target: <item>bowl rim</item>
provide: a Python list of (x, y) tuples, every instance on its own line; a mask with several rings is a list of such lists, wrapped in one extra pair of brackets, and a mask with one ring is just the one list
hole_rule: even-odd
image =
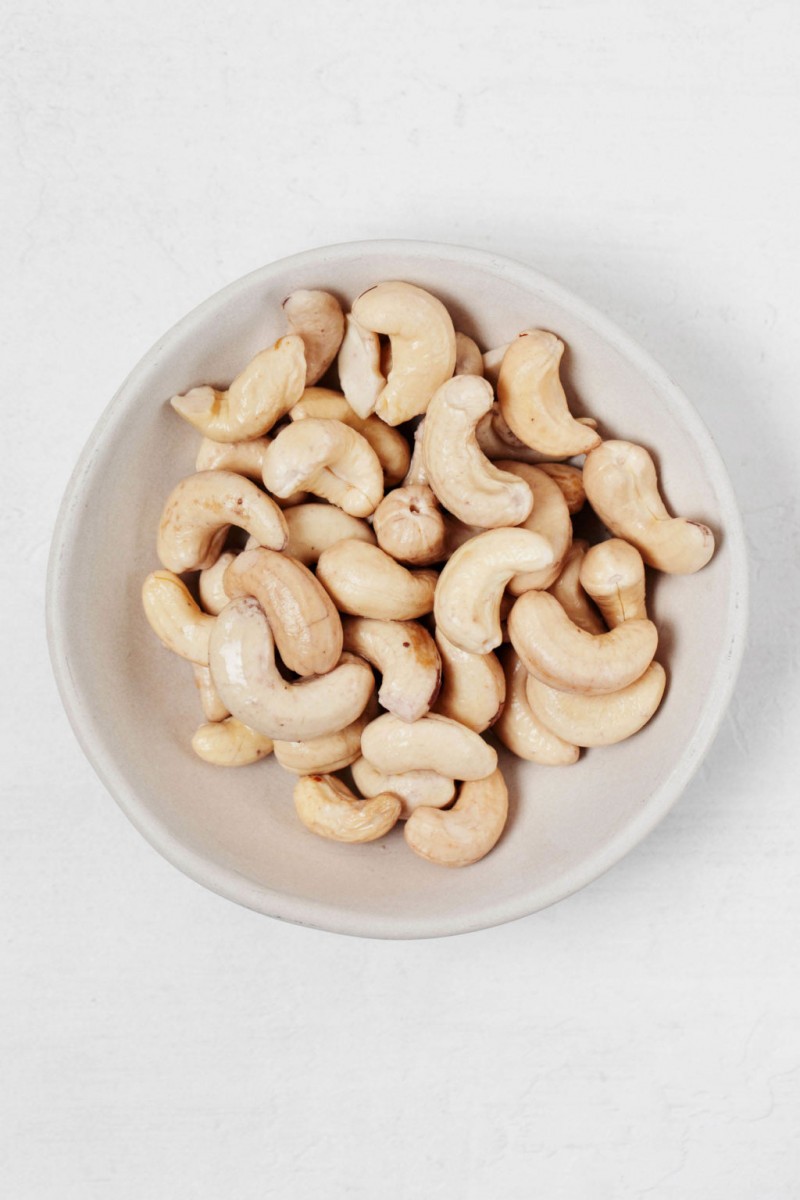
[[(748, 614), (748, 572), (744, 528), (731, 481), (709, 429), (686, 396), (659, 364), (629, 335), (591, 305), (534, 268), (486, 250), (433, 241), (397, 239), (376, 239), (340, 243), (306, 250), (255, 269), (222, 288), (182, 317), (144, 354), (119, 387), (94, 426), (69, 479), (57, 514), (48, 559), (45, 609), (48, 646), (53, 673), (66, 714), (81, 749), (103, 785), (136, 828), (164, 858), (197, 883), (245, 907), (283, 921), (346, 935), (388, 939), (428, 938), (477, 931), (531, 915), (579, 891), (614, 866), (655, 828), (677, 801), (712, 744), (730, 702), (745, 649)], [(730, 559), (731, 578), (724, 646), (702, 712), (691, 738), (668, 776), (645, 802), (637, 816), (625, 824), (611, 840), (545, 889), (535, 883), (511, 899), (486, 904), (471, 913), (444, 917), (362, 913), (335, 904), (289, 895), (260, 885), (190, 849), (150, 814), (99, 737), (93, 737), (93, 718), (70, 671), (67, 614), (59, 584), (81, 498), (100, 445), (108, 440), (137, 386), (137, 380), (170, 341), (258, 280), (268, 281), (293, 266), (319, 265), (334, 266), (340, 259), (381, 254), (463, 262), (523, 287), (532, 288), (571, 312), (622, 355), (662, 394), (697, 444), (719, 501)]]

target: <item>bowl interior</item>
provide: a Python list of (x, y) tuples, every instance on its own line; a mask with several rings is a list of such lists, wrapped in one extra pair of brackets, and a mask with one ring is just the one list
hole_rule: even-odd
[[(710, 741), (732, 684), (744, 602), (741, 533), (727, 478), (704, 427), (663, 373), (602, 319), (536, 273), (480, 253), (413, 243), (337, 247), (295, 257), (252, 274), (201, 306), (161, 340), (131, 375), (100, 422), (70, 484), (54, 542), (50, 583), (50, 636), (56, 673), (77, 734), (100, 775), (137, 826), (169, 859), (203, 884), (266, 913), (335, 930), (389, 936), (438, 934), (479, 927), (533, 911), (574, 890), (616, 860), (666, 812)], [(367, 286), (393, 277), (432, 289), (447, 304), (458, 326), (488, 348), (535, 324), (553, 330), (567, 342), (566, 371), (576, 410), (597, 416), (605, 434), (642, 442), (658, 459), (665, 498), (675, 511), (706, 521), (718, 534), (719, 548), (710, 566), (694, 577), (659, 577), (649, 596), (669, 681), (663, 708), (643, 732), (619, 746), (588, 751), (569, 769), (543, 768), (501, 755), (513, 805), (508, 830), (491, 856), (467, 870), (449, 871), (426, 864), (408, 851), (399, 828), (378, 844), (348, 848), (313, 837), (298, 824), (292, 805), (293, 778), (271, 760), (244, 769), (210, 768), (195, 757), (188, 742), (201, 719), (189, 665), (162, 649), (146, 624), (140, 602), (141, 580), (157, 564), (154, 536), (165, 497), (178, 480), (192, 471), (199, 437), (166, 405), (170, 394), (204, 383), (226, 384), (249, 358), (283, 332), (281, 301), (296, 287), (326, 287), (348, 302)]]

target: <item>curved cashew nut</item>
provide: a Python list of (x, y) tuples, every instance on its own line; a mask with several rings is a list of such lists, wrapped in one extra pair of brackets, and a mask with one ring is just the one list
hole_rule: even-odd
[(405, 437), (397, 430), (390, 427), (378, 417), (369, 416), (365, 419), (358, 416), (343, 395), (332, 390), (319, 388), (308, 388), (289, 414), (292, 421), (313, 418), (338, 420), (354, 429), (363, 436), (375, 452), (383, 470), (385, 486), (394, 486), (402, 480), (408, 470), (410, 462), (410, 450)]
[(295, 785), (294, 794), (295, 807), (300, 820), (311, 832), (328, 839), (348, 843), (362, 843), (376, 840), (388, 833), (398, 820), (402, 803), (396, 795), (384, 794), (361, 801), (342, 782), (331, 775), (312, 774), (300, 777)]
[(306, 364), (305, 384), (310, 386), (317, 382), (335, 359), (344, 335), (344, 316), (340, 304), (332, 294), (321, 290), (298, 290), (290, 295), (282, 304), (291, 334), (299, 336), (303, 342)]
[(498, 397), (502, 414), (515, 435), (528, 445), (554, 458), (572, 456), (588, 452), (600, 442), (600, 437), (593, 429), (572, 417), (559, 376), (559, 366), (564, 350), (564, 343), (554, 335), (542, 330), (533, 330), (521, 334), (508, 348), (503, 358), (498, 380)]
[(502, 712), (494, 727), (494, 732), (503, 744), (520, 758), (543, 765), (554, 766), (570, 765), (577, 761), (579, 754), (578, 746), (560, 738), (543, 724), (532, 711), (526, 695), (526, 683), (530, 676), (512, 646), (504, 646), (500, 652), (506, 681), (506, 701)]
[(375, 718), (376, 705), (368, 704), (362, 715), (339, 732), (303, 741), (293, 741), (275, 740), (274, 751), (276, 759), (284, 769), (301, 775), (314, 774), (328, 774), (344, 769), (361, 756), (360, 743), (363, 730), (370, 721)]
[(278, 340), (272, 347), (260, 352), (234, 380), (227, 391), (220, 391), (208, 386), (194, 388), (185, 394), (173, 396), (170, 402), (175, 411), (207, 437), (217, 442), (237, 442), (259, 437), (270, 430), (301, 396), (305, 383), (306, 366), (303, 343), (300, 337), (288, 336)]
[(552, 478), (561, 490), (568, 507), (569, 515), (575, 515), (583, 509), (586, 497), (583, 482), (581, 468), (565, 463), (551, 462), (539, 463), (539, 468)]
[(168, 570), (158, 570), (148, 575), (142, 586), (142, 600), (146, 617), (151, 627), (164, 645), (179, 656), (202, 666), (207, 665), (209, 660), (209, 637), (216, 618), (202, 612), (181, 579)]
[(539, 468), (530, 465), (509, 460), (498, 464), (503, 470), (518, 476), (526, 482), (533, 496), (533, 510), (523, 523), (523, 528), (541, 535), (550, 546), (553, 554), (553, 564), (539, 571), (520, 574), (509, 581), (508, 590), (516, 597), (529, 589), (547, 589), (558, 577), (564, 560), (572, 542), (572, 525), (567, 503), (558, 484)]
[(323, 552), (317, 563), (317, 576), (342, 613), (384, 620), (412, 620), (433, 610), (437, 573), (431, 570), (410, 570), (397, 563), (380, 548), (361, 541), (347, 539), (338, 542)]
[(592, 747), (615, 744), (637, 733), (651, 718), (659, 706), (665, 689), (666, 677), (663, 667), (654, 661), (637, 680), (608, 696), (577, 695), (552, 688), (531, 675), (527, 679), (526, 692), (528, 703), (538, 719), (558, 736), (570, 740), (577, 746)]
[(381, 370), (381, 347), (378, 335), (360, 325), (351, 314), (345, 317), (346, 325), (345, 332), (338, 356), (338, 373), (341, 386), (349, 405), (363, 420), (373, 412), (378, 398), (386, 384), (386, 380)]
[(284, 552), (307, 567), (314, 565), (324, 551), (342, 540), (353, 539), (375, 544), (375, 535), (366, 521), (353, 517), (334, 505), (318, 503), (303, 503), (284, 512), (288, 529), (288, 541)]
[(499, 662), (494, 654), (474, 654), (463, 650), (448, 640), (441, 630), (436, 629), (435, 640), (441, 657), (443, 670), (441, 691), (435, 706), (436, 712), (455, 720), (476, 732), (480, 733), (494, 724), (502, 713), (506, 692), (505, 678)]
[(576, 539), (567, 554), (559, 576), (548, 590), (558, 601), (572, 622), (590, 634), (602, 634), (606, 632), (606, 627), (585, 592), (580, 582), (580, 572), (585, 555), (589, 547), (589, 543), (582, 539)]
[(359, 791), (367, 798), (386, 792), (394, 794), (401, 800), (402, 806), (399, 819), (406, 820), (413, 811), (422, 805), (433, 808), (443, 808), (453, 800), (456, 791), (455, 782), (429, 770), (414, 770), (400, 774), (384, 774), (371, 765), (365, 758), (359, 757), (351, 765), (353, 779)]
[(221, 721), (200, 726), (192, 738), (192, 748), (201, 759), (213, 765), (231, 767), (249, 765), (258, 761), (272, 752), (273, 743), (270, 738), (245, 725), (232, 716)]
[(460, 547), (447, 562), (440, 576), (435, 595), (434, 612), (436, 623), (449, 640), (462, 649), (477, 654), (485, 654), (501, 644), (500, 604), (507, 584), (514, 576), (524, 572), (545, 569), (552, 560), (552, 550), (544, 538), (525, 529), (496, 529), (479, 534)]
[(214, 616), (218, 615), (232, 598), (226, 591), (224, 585), (224, 576), (227, 569), (238, 555), (230, 550), (222, 553), (212, 566), (201, 571), (198, 580), (198, 592), (203, 609)]
[(178, 573), (211, 567), (217, 560), (230, 525), (239, 526), (256, 538), (259, 544), (277, 550), (284, 549), (288, 536), (286, 523), (279, 507), (251, 481), (229, 471), (216, 470), (197, 473), (179, 482), (168, 498), (162, 515), (158, 533), (157, 554), (164, 567)]
[(445, 521), (432, 490), (423, 484), (398, 488), (386, 495), (373, 513), (373, 528), (380, 547), (395, 559), (412, 565), (423, 566), (441, 561), (445, 556)]
[(265, 458), (263, 478), (268, 491), (284, 497), (303, 489), (330, 501), (352, 516), (365, 517), (371, 514), (383, 496), (384, 484), (383, 470), (375, 452), (362, 435), (338, 420), (308, 418), (294, 422), (282, 429), (271, 443)]
[(284, 554), (262, 548), (241, 552), (225, 572), (224, 583), (225, 590), (231, 598), (249, 595), (256, 598), (267, 616), (275, 643), (286, 667), (302, 676), (322, 675), (336, 667), (342, 653), (343, 637), (341, 620), (328, 594), (309, 569)]
[(201, 442), (195, 463), (196, 471), (225, 469), (252, 479), (258, 483), (262, 482), (263, 460), (270, 440), (264, 437), (234, 442), (217, 442), (205, 436)]
[(405, 722), (388, 712), (370, 723), (362, 733), (362, 754), (375, 768), (386, 774), (400, 774), (413, 770), (433, 770), (448, 778), (463, 780), (481, 779), (491, 774), (497, 766), (497, 753), (477, 733), (456, 721), (436, 714), (427, 715), (414, 722)]
[(195, 685), (197, 689), (201, 707), (207, 722), (215, 723), (222, 721), (230, 715), (227, 709), (219, 697), (213, 682), (209, 667), (193, 663), (193, 673)]
[(599, 608), (610, 630), (627, 620), (647, 618), (645, 591), (645, 570), (642, 558), (638, 551), (626, 542), (615, 538), (592, 546), (585, 554), (580, 570), (580, 583)]
[(573, 623), (555, 598), (547, 592), (530, 591), (522, 595), (513, 606), (508, 621), (510, 640), (529, 672), (551, 686), (565, 691), (599, 695), (618, 691), (640, 677), (652, 661), (658, 642), (656, 626), (648, 620), (627, 621), (610, 632), (592, 636)]
[(593, 450), (584, 463), (584, 483), (590, 504), (602, 521), (614, 534), (635, 546), (647, 564), (668, 573), (694, 573), (706, 565), (714, 553), (715, 543), (713, 532), (705, 525), (693, 520), (671, 517), (659, 493), (656, 469), (652, 458), (643, 447), (626, 441), (610, 440)]
[(456, 358), (454, 375), (462, 375), (466, 374), (483, 377), (484, 371), (483, 356), (476, 342), (468, 336), (460, 332), (456, 332)]
[(384, 282), (361, 294), (352, 306), (353, 315), (361, 326), (375, 333), (388, 335), (391, 343), (392, 365), (385, 385), (376, 402), (376, 412), (387, 424), (395, 426), (425, 411), (433, 394), (441, 384), (452, 376), (456, 360), (456, 339), (452, 321), (444, 305), (428, 292), (412, 284), (401, 282)]
[(428, 476), (423, 454), (424, 417), (417, 426), (414, 432), (414, 438), (411, 459), (408, 470), (402, 482), (405, 487), (428, 484)]
[(508, 792), (501, 772), (498, 768), (488, 777), (479, 781), (462, 784), (456, 804), (450, 809), (445, 811), (422, 807), (412, 813), (405, 825), (404, 833), (407, 844), (416, 853), (430, 862), (449, 867), (464, 867), (481, 859), (496, 845), (506, 825), (508, 813)]
[(428, 712), (439, 692), (442, 668), (438, 651), (430, 634), (421, 626), (409, 621), (388, 621), (351, 617), (343, 622), (345, 648), (375, 666), (383, 679), (377, 698), (382, 706), (407, 722), (415, 721)]
[(442, 505), (462, 521), (487, 528), (518, 525), (531, 513), (533, 498), (525, 481), (496, 468), (481, 451), (476, 438), (476, 424), (493, 407), (492, 387), (484, 380), (471, 374), (451, 378), (436, 391), (427, 410), (423, 440), (423, 452), (430, 485)]
[(257, 601), (249, 596), (232, 601), (217, 618), (209, 643), (209, 662), (214, 683), (221, 698), (233, 715), (246, 724), (271, 738), (294, 741), (307, 740), (336, 732), (353, 722), (363, 712), (374, 688), (373, 672), (366, 663), (346, 653), (335, 668), (327, 674), (290, 683), (282, 677), (275, 662), (275, 647), (268, 620)]

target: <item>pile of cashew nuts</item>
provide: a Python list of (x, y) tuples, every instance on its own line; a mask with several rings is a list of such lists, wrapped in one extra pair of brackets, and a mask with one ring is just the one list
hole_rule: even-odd
[[(288, 333), (252, 360), (225, 391), (203, 385), (171, 399), (172, 408), (202, 435), (194, 474), (180, 481), (166, 501), (158, 533), (159, 568), (144, 581), (143, 602), (148, 621), (165, 646), (191, 663), (205, 720), (191, 739), (194, 752), (209, 764), (240, 767), (270, 755), (298, 777), (294, 794), (297, 816), (315, 834), (344, 843), (376, 840), (402, 820), (407, 846), (430, 862), (461, 867), (483, 858), (498, 841), (507, 822), (508, 796), (496, 750), (482, 735), (488, 731), (520, 758), (548, 767), (574, 764), (583, 747), (605, 747), (636, 734), (656, 712), (666, 687), (665, 668), (654, 660), (659, 636), (645, 609), (645, 565), (673, 574), (699, 571), (713, 555), (714, 537), (705, 524), (671, 516), (660, 497), (655, 465), (646, 448), (619, 439), (602, 440), (595, 419), (572, 416), (559, 373), (564, 344), (550, 332), (531, 328), (487, 354), (457, 330), (439, 299), (409, 282), (384, 282), (359, 295), (348, 314), (327, 291), (296, 291), (283, 303)], [(612, 536), (593, 545), (573, 536), (573, 519), (587, 503)]]

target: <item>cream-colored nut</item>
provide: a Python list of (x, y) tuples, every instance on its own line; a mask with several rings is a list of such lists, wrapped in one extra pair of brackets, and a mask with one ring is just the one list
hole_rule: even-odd
[(288, 336), (278, 340), (272, 347), (260, 352), (234, 380), (227, 391), (220, 391), (209, 386), (197, 387), (182, 395), (173, 396), (170, 403), (179, 414), (206, 437), (218, 442), (236, 442), (257, 438), (270, 430), (301, 396), (305, 383), (306, 365), (303, 343), (300, 337)]
[(436, 629), (435, 639), (442, 662), (442, 686), (435, 707), (436, 712), (455, 720), (478, 733), (493, 725), (502, 712), (506, 690), (504, 673), (495, 654), (472, 654), (451, 643), (441, 630)]
[(378, 398), (386, 384), (386, 380), (381, 370), (381, 348), (379, 336), (359, 325), (351, 313), (345, 317), (346, 324), (345, 333), (339, 352), (337, 361), (340, 384), (350, 406), (362, 418), (366, 418), (373, 412)]
[(387, 775), (379, 771), (364, 758), (359, 756), (352, 764), (352, 776), (359, 791), (367, 798), (387, 792), (398, 796), (402, 804), (400, 819), (405, 821), (413, 811), (422, 805), (433, 808), (442, 808), (451, 803), (455, 795), (455, 782), (429, 770), (414, 770), (400, 774)]
[(593, 450), (584, 463), (584, 484), (590, 505), (611, 532), (636, 547), (647, 564), (665, 572), (682, 574), (696, 572), (708, 563), (714, 552), (715, 542), (713, 533), (707, 526), (691, 519), (671, 517), (660, 496), (655, 465), (650, 455), (643, 447), (626, 441), (610, 440)]
[(288, 529), (288, 541), (284, 552), (306, 566), (314, 566), (323, 552), (340, 541), (350, 539), (375, 544), (375, 535), (367, 522), (349, 515), (334, 505), (318, 503), (305, 503), (287, 510), (285, 516)]
[(193, 663), (193, 673), (195, 685), (197, 689), (201, 707), (207, 722), (215, 723), (223, 720), (230, 715), (226, 707), (222, 702), (213, 683), (209, 667)]
[(484, 373), (483, 356), (476, 342), (468, 336), (460, 332), (456, 332), (456, 360), (454, 374), (459, 375), (469, 374), (482, 377)]
[(197, 471), (216, 470), (228, 470), (261, 483), (264, 457), (270, 440), (263, 437), (250, 440), (231, 442), (217, 442), (209, 438), (202, 438), (195, 465)]
[(481, 451), (476, 438), (476, 425), (493, 406), (492, 389), (486, 381), (476, 376), (463, 375), (451, 378), (438, 389), (431, 400), (426, 414), (423, 447), (428, 482), (442, 505), (463, 522), (489, 528), (519, 525), (531, 512), (533, 497), (525, 481), (496, 468)]
[(301, 777), (295, 785), (294, 794), (295, 807), (300, 820), (311, 832), (328, 839), (352, 844), (373, 841), (384, 836), (397, 822), (401, 809), (401, 800), (392, 794), (382, 794), (366, 800), (359, 800), (342, 781), (330, 775), (311, 774)]
[(539, 468), (552, 478), (561, 490), (568, 507), (570, 515), (575, 515), (583, 509), (586, 500), (581, 468), (566, 463), (554, 462), (539, 463)]
[(192, 748), (199, 757), (209, 764), (228, 767), (249, 765), (258, 761), (271, 753), (274, 745), (270, 738), (249, 727), (230, 715), (220, 722), (204, 724), (198, 728), (192, 739)]
[(438, 714), (429, 714), (413, 722), (405, 722), (390, 712), (367, 725), (362, 735), (362, 755), (376, 768), (385, 774), (399, 774), (414, 770), (434, 770), (448, 778), (463, 780), (481, 779), (491, 774), (497, 766), (497, 753), (480, 735), (458, 722)]
[(373, 528), (380, 547), (397, 560), (416, 566), (424, 566), (441, 561), (445, 555), (445, 522), (433, 491), (426, 485), (400, 487), (386, 495), (373, 514)]
[(361, 736), (366, 725), (375, 718), (377, 706), (370, 703), (360, 717), (338, 732), (321, 737), (302, 741), (275, 740), (274, 751), (276, 759), (284, 769), (297, 774), (328, 774), (344, 769), (361, 756), (360, 746)]
[(559, 367), (564, 350), (564, 343), (553, 334), (542, 330), (533, 330), (522, 334), (508, 347), (503, 359), (498, 380), (498, 398), (503, 416), (516, 436), (528, 445), (554, 458), (585, 454), (601, 441), (597, 432), (571, 415), (559, 374)]
[(322, 675), (336, 667), (342, 653), (343, 639), (341, 619), (328, 594), (309, 569), (286, 555), (262, 548), (238, 554), (226, 572), (224, 579), (225, 590), (231, 598), (250, 595), (256, 598), (267, 616), (277, 648), (286, 667), (301, 676)]
[(550, 544), (554, 563), (541, 571), (520, 574), (509, 581), (508, 590), (516, 596), (527, 590), (548, 588), (558, 577), (564, 560), (572, 542), (572, 525), (566, 500), (558, 484), (539, 468), (525, 463), (502, 461), (497, 464), (505, 471), (517, 475), (526, 482), (533, 495), (533, 509), (521, 527), (539, 534)]
[(297, 290), (283, 302), (283, 308), (291, 334), (299, 336), (304, 346), (306, 365), (305, 383), (308, 387), (318, 381), (335, 359), (344, 335), (345, 322), (341, 306), (334, 296), (323, 290)]
[(481, 450), (490, 461), (511, 459), (538, 465), (547, 460), (548, 456), (524, 444), (512, 433), (504, 419), (496, 402), (492, 408), (476, 425), (476, 439)]
[(592, 546), (584, 556), (580, 572), (580, 582), (585, 591), (596, 602), (610, 630), (627, 620), (647, 618), (645, 590), (645, 570), (642, 558), (637, 549), (626, 542), (615, 538)]
[(651, 663), (657, 647), (658, 637), (655, 625), (648, 620), (627, 621), (610, 632), (592, 636), (573, 623), (555, 598), (547, 592), (529, 591), (518, 598), (509, 615), (508, 630), (511, 642), (529, 672), (550, 685), (565, 691), (599, 695), (618, 691), (640, 677)]
[(497, 386), (501, 365), (507, 349), (511, 343), (509, 342), (500, 345), (487, 351), (482, 355), (483, 369), (482, 373), (492, 384), (495, 389)]
[(258, 544), (277, 550), (285, 548), (288, 535), (286, 523), (279, 507), (251, 481), (229, 471), (215, 470), (197, 473), (183, 480), (174, 488), (167, 500), (159, 526), (157, 548), (158, 558), (167, 569), (178, 573), (209, 568), (217, 561), (230, 525), (239, 526), (258, 540)]
[(414, 432), (414, 439), (411, 459), (407, 473), (403, 481), (405, 487), (428, 484), (428, 477), (424, 459), (423, 447), (424, 427), (424, 417), (417, 426)]
[(353, 722), (363, 712), (374, 689), (373, 671), (364, 661), (344, 653), (337, 666), (325, 675), (310, 677), (291, 683), (283, 678), (275, 662), (275, 645), (267, 618), (257, 601), (251, 597), (242, 597), (232, 601), (215, 620), (209, 645), (209, 662), (214, 683), (221, 698), (233, 715), (246, 724), (271, 738), (289, 741), (307, 740), (337, 732)]
[(411, 621), (389, 621), (352, 617), (344, 619), (344, 647), (376, 667), (382, 678), (378, 698), (381, 705), (405, 721), (415, 721), (427, 713), (438, 695), (441, 679), (441, 660), (433, 639), (423, 627)]
[(394, 486), (402, 480), (409, 468), (410, 460), (410, 450), (404, 435), (375, 416), (359, 417), (343, 395), (332, 390), (319, 388), (308, 388), (289, 414), (292, 421), (310, 418), (338, 420), (354, 429), (363, 436), (375, 452), (383, 470), (385, 487)]
[(432, 611), (438, 574), (433, 570), (411, 570), (402, 566), (377, 546), (347, 538), (325, 550), (318, 560), (317, 575), (341, 612), (383, 620), (412, 620)]
[(289, 496), (301, 488), (332, 502), (352, 516), (365, 517), (371, 514), (383, 496), (384, 478), (381, 464), (374, 450), (360, 433), (338, 420), (308, 418), (296, 421), (282, 429), (271, 443), (265, 458), (263, 479), (267, 490), (279, 496)]
[(507, 584), (514, 576), (524, 572), (545, 569), (552, 560), (552, 550), (544, 538), (525, 529), (512, 528), (487, 531), (469, 540), (457, 550), (447, 562), (440, 576), (435, 595), (434, 612), (436, 623), (448, 639), (460, 648), (476, 654), (486, 654), (503, 641), (500, 619), (500, 605)]
[(575, 539), (566, 556), (559, 576), (548, 590), (558, 601), (572, 622), (588, 633), (595, 635), (606, 633), (606, 628), (597, 611), (585, 592), (580, 582), (580, 572), (585, 555), (589, 547), (589, 543), (582, 539)]
[(207, 665), (209, 660), (209, 637), (215, 621), (214, 617), (202, 612), (182, 580), (170, 570), (158, 570), (148, 575), (142, 586), (142, 600), (146, 617), (151, 627), (164, 645), (179, 656), (201, 665)]
[(222, 553), (213, 565), (200, 572), (198, 580), (198, 591), (202, 607), (207, 613), (218, 615), (231, 599), (225, 590), (224, 583), (224, 576), (227, 569), (236, 558), (236, 553), (229, 551)]
[(360, 295), (352, 307), (353, 315), (361, 326), (375, 333), (388, 335), (391, 343), (392, 363), (385, 386), (376, 401), (376, 413), (390, 425), (396, 426), (425, 411), (436, 389), (453, 374), (456, 360), (456, 339), (452, 321), (444, 305), (428, 292), (412, 284), (401, 282), (385, 282), (377, 285)]
[(554, 766), (572, 765), (579, 758), (579, 749), (577, 745), (561, 738), (544, 726), (531, 709), (526, 694), (526, 682), (529, 677), (528, 672), (511, 645), (503, 647), (500, 653), (506, 680), (506, 698), (502, 713), (493, 728), (496, 735), (505, 746), (520, 758), (543, 765)]
[(616, 692), (604, 695), (578, 695), (554, 689), (531, 675), (527, 679), (526, 694), (529, 705), (539, 720), (557, 735), (583, 747), (594, 747), (615, 744), (635, 734), (650, 720), (659, 706), (665, 689), (666, 677), (663, 667), (654, 661), (637, 680)]
[(414, 852), (430, 862), (447, 867), (465, 867), (480, 860), (496, 845), (506, 825), (508, 813), (508, 792), (501, 771), (497, 768), (490, 776), (479, 781), (463, 783), (457, 801), (451, 809), (444, 811), (420, 807), (409, 817), (404, 830), (406, 842)]

